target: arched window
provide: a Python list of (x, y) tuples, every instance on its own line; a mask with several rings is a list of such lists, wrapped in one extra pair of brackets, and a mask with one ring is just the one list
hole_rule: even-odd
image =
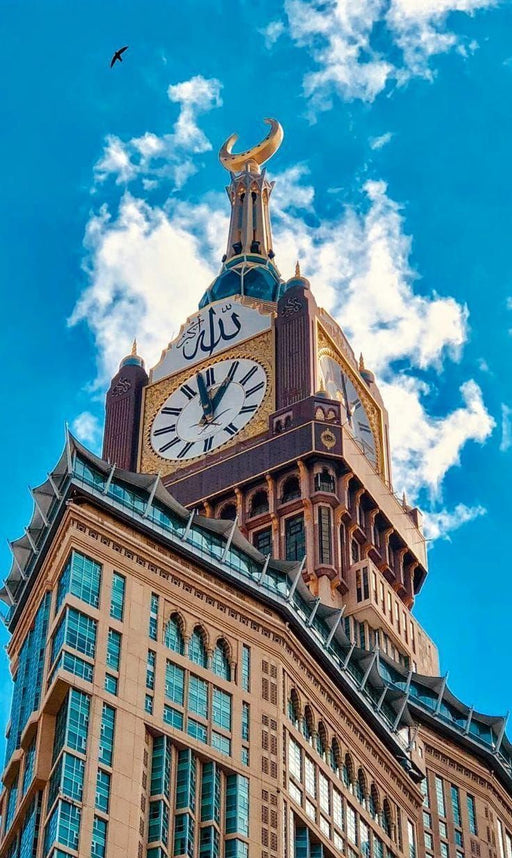
[(319, 723), (317, 735), (316, 740), (317, 751), (324, 760), (326, 759), (327, 751), (327, 733), (324, 722), (320, 721)]
[(307, 704), (304, 711), (303, 728), (303, 734), (309, 743), (312, 744), (313, 742), (313, 736), (315, 731), (313, 714), (311, 708)]
[(281, 503), (286, 503), (290, 501), (301, 497), (301, 493), (299, 480), (297, 476), (290, 476), (283, 482), (282, 491)]
[(234, 521), (237, 516), (237, 511), (236, 504), (232, 502), (226, 504), (221, 508), (220, 513), (220, 518), (225, 519), (232, 520)]
[(166, 647), (184, 656), (184, 639), (182, 631), (182, 623), (178, 614), (172, 614), (166, 626), (164, 636), (164, 643)]
[(391, 806), (389, 801), (386, 797), (383, 803), (382, 826), (384, 830), (389, 837), (392, 837), (392, 832), (393, 822)]
[(334, 737), (330, 748), (329, 761), (332, 770), (339, 776), (341, 759), (342, 759), (341, 753), (341, 749), (338, 741), (336, 737)]
[(315, 474), (314, 484), (315, 482), (315, 491), (319, 491), (331, 493), (335, 493), (336, 488), (335, 483), (335, 479), (327, 468), (323, 468), (321, 472)]
[(263, 489), (256, 491), (251, 500), (250, 509), (250, 516), (256, 516), (268, 512), (269, 508), (268, 497), (267, 492)]
[(200, 626), (196, 626), (190, 639), (189, 646), (189, 652), (188, 654), (191, 661), (203, 667), (207, 667), (207, 652), (204, 639), (204, 633)]
[(215, 674), (228, 681), (231, 681), (231, 672), (228, 654), (228, 646), (223, 639), (218, 640), (214, 650), (212, 662), (212, 669)]
[(296, 728), (300, 728), (300, 704), (297, 692), (295, 689), (292, 689), (288, 703), (288, 714), (290, 719)]
[(342, 770), (343, 781), (346, 787), (350, 788), (353, 783), (354, 779), (354, 767), (351, 755), (348, 753), (346, 753)]
[(376, 783), (372, 783), (370, 791), (368, 809), (372, 819), (377, 820), (379, 815), (380, 809), (380, 798), (378, 790), (375, 784)]
[(367, 790), (367, 783), (366, 776), (362, 768), (359, 768), (358, 773), (356, 784), (356, 796), (358, 801), (364, 806), (366, 802)]

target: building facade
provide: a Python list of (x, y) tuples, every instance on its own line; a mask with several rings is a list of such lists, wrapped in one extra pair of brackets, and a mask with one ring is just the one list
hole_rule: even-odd
[(372, 372), (358, 359), (337, 323), (318, 305), (300, 269), (285, 283), (274, 261), (269, 206), (273, 186), (261, 166), (281, 145), (282, 128), (270, 119), (266, 140), (241, 155), (233, 154), (234, 136), (221, 149), (220, 158), (230, 175), (231, 223), (222, 269), (191, 316), (148, 374), (136, 349), (122, 361), (107, 393), (103, 458), (96, 457), (69, 434), (62, 455), (44, 483), (33, 491), (34, 511), (24, 536), (12, 543), (13, 562), (1, 592), (11, 637), (8, 649), (14, 685), (1, 794), (0, 858), (169, 858), (333, 858), (512, 857), (512, 747), (505, 733), (505, 718), (479, 714), (456, 698), (440, 675), (437, 648), (411, 613), (428, 571), (420, 513), (393, 495), (387, 413)]

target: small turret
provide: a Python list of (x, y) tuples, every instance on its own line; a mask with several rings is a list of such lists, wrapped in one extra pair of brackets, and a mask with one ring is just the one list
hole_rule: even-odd
[(118, 373), (114, 376), (106, 396), (105, 411), (105, 426), (102, 458), (121, 468), (132, 471), (137, 471), (139, 429), (143, 389), (148, 384), (148, 376), (144, 367), (144, 361), (137, 353), (137, 343), (134, 339), (131, 352), (121, 360)]

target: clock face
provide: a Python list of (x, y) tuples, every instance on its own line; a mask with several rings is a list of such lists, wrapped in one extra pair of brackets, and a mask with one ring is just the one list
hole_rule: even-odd
[(340, 400), (343, 404), (348, 427), (361, 445), (366, 456), (373, 465), (377, 467), (377, 456), (375, 442), (368, 415), (356, 389), (349, 377), (341, 368), (337, 361), (328, 356), (324, 356), (319, 359), (326, 393), (330, 398)]
[(154, 451), (164, 459), (176, 461), (188, 460), (213, 451), (229, 441), (249, 422), (263, 401), (267, 387), (267, 377), (264, 369), (258, 362), (248, 359), (229, 359), (214, 364), (192, 375), (168, 397), (154, 419), (150, 433), (150, 440)]

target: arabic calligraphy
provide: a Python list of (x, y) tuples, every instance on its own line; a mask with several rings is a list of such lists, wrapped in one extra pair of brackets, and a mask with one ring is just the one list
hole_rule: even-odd
[(176, 344), (176, 348), (181, 350), (183, 357), (188, 361), (196, 359), (198, 354), (210, 356), (221, 342), (227, 342), (237, 337), (242, 327), (239, 315), (234, 311), (226, 319), (222, 317), (232, 309), (232, 304), (226, 304), (221, 309), (222, 316), (218, 314), (214, 307), (209, 307), (205, 314), (198, 314), (184, 332)]

